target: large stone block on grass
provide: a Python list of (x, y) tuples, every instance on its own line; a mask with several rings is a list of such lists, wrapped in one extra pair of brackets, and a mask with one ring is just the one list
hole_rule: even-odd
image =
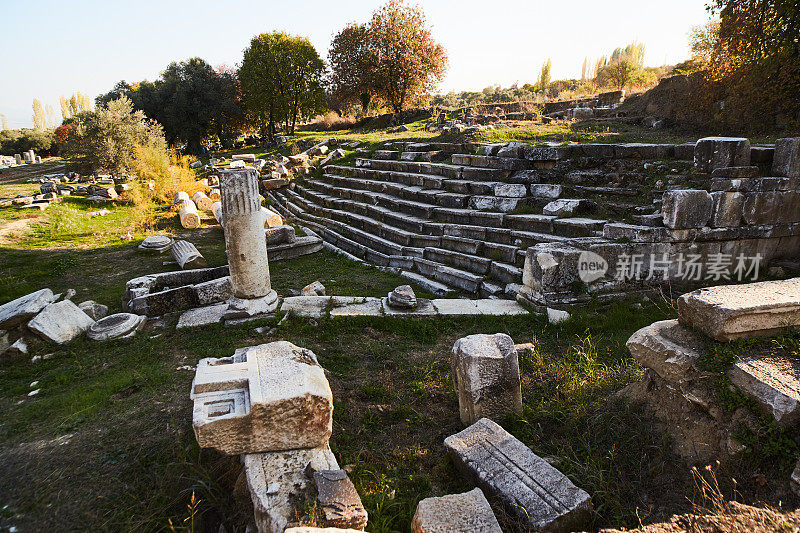
[(253, 504), (256, 527), (259, 533), (283, 533), (288, 523), (296, 519), (303, 505), (313, 501), (313, 481), (306, 475), (306, 470), (332, 470), (340, 468), (327, 443), (321, 446), (310, 449), (300, 449), (288, 451), (247, 454), (242, 457), (247, 485)]
[(518, 355), (512, 339), (507, 335), (498, 333), (494, 335), (481, 334), (468, 336), (458, 340), (453, 347), (450, 361), (453, 381), (459, 401), (460, 420), (467, 425), (472, 424), (484, 417), (499, 420), (510, 414), (522, 414), (522, 402)]
[(332, 393), (328, 382), (314, 353), (285, 341), (238, 349), (232, 357), (217, 359), (204, 359), (199, 362), (192, 386), (192, 398), (194, 402), (193, 423), (196, 437), (201, 447), (211, 447), (230, 455), (317, 447), (326, 444), (332, 432)]
[(82, 334), (96, 322), (70, 300), (63, 301), (50, 304), (28, 323), (28, 328), (46, 340), (60, 344), (68, 343)]
[(800, 177), (800, 137), (786, 138), (776, 140), (772, 169), (774, 175), (795, 178)]
[(643, 365), (653, 370), (667, 381), (678, 384), (695, 376), (694, 363), (702, 357), (704, 349), (703, 344), (703, 339), (690, 329), (682, 325), (675, 319), (656, 322), (637, 331), (629, 339), (626, 345), (633, 356)]
[(461, 432), (445, 439), (445, 445), (462, 471), (490, 498), (497, 498), (504, 506), (509, 515), (516, 518), (525, 530), (544, 531), (566, 531), (581, 530), (591, 516), (592, 506), (589, 495), (571, 482), (568, 478), (491, 420), (482, 419)]
[(749, 140), (745, 138), (721, 137), (707, 137), (697, 141), (694, 153), (694, 163), (697, 170), (706, 173), (710, 173), (719, 168), (732, 167), (743, 167), (750, 166), (750, 153), (751, 149)]
[(701, 331), (710, 337), (719, 341), (726, 341), (739, 338), (775, 335), (800, 323), (800, 277), (787, 280), (767, 281), (741, 285), (718, 286), (700, 289), (683, 295), (678, 299), (678, 314), (681, 321)]
[(9, 329), (32, 318), (57, 298), (49, 288), (46, 288), (8, 302), (0, 306), (0, 329)]
[(728, 371), (728, 375), (732, 382), (745, 394), (756, 400), (763, 410), (775, 419), (777, 423), (783, 426), (795, 426), (800, 420), (800, 362), (792, 358), (770, 355), (742, 356)]
[(686, 189), (688, 190), (677, 190), (665, 192), (663, 196), (662, 212), (664, 225), (671, 229), (684, 229), (704, 227), (712, 217), (713, 209), (713, 198), (707, 191)]
[(411, 526), (412, 533), (501, 533), (501, 528), (485, 496), (478, 487), (466, 493), (427, 498), (419, 502)]

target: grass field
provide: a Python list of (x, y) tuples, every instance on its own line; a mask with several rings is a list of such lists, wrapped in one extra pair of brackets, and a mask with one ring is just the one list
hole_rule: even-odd
[[(419, 499), (471, 489), (444, 452), (443, 439), (462, 429), (447, 358), (454, 342), (465, 334), (505, 332), (517, 343), (532, 343), (535, 349), (520, 356), (524, 407), (523, 416), (504, 420), (502, 425), (591, 494), (595, 509), (591, 527), (633, 527), (691, 509), (693, 478), (689, 467), (670, 452), (670, 445), (641, 406), (628, 404), (613, 393), (644, 374), (625, 347), (625, 341), (637, 328), (675, 315), (670, 301), (638, 299), (607, 304), (596, 302), (576, 310), (571, 320), (555, 327), (539, 316), (414, 319), (364, 318), (315, 320), (291, 318), (269, 337), (255, 332), (260, 323), (231, 327), (213, 326), (194, 330), (150, 329), (131, 339), (99, 344), (83, 339), (64, 346), (35, 342), (30, 356), (43, 356), (37, 364), (24, 357), (0, 362), (0, 528), (24, 530), (160, 531), (183, 525), (193, 493), (197, 499), (194, 531), (243, 531), (249, 510), (232, 496), (240, 467), (238, 459), (198, 448), (191, 427), (190, 386), (198, 359), (231, 355), (236, 348), (285, 339), (314, 351), (328, 374), (334, 396), (334, 427), (331, 446), (340, 464), (348, 469), (370, 515), (367, 531), (407, 531)], [(91, 298), (118, 312), (126, 280), (143, 274), (175, 270), (170, 256), (141, 255), (134, 247), (148, 234), (167, 234), (192, 240), (213, 266), (225, 264), (222, 230), (208, 218), (199, 230), (185, 231), (176, 224), (174, 211), (153, 211), (153, 229), (138, 230), (134, 209), (123, 204), (103, 205), (113, 213), (101, 218), (88, 214), (100, 208), (81, 199), (69, 199), (32, 217), (13, 208), (0, 211), (0, 304), (46, 286), (59, 293), (74, 287), (76, 303)], [(331, 295), (382, 296), (406, 280), (325, 252), (271, 265), (272, 283), (280, 295), (319, 279)], [(785, 466), (765, 466), (755, 458), (719, 471), (728, 480), (737, 476), (742, 499), (771, 501), (767, 490), (749, 490), (748, 476), (762, 473), (769, 484), (786, 484)], [(513, 138), (532, 140), (644, 140), (644, 134), (632, 132), (579, 132), (560, 129), (517, 129)], [(0, 175), (0, 198), (31, 188), (22, 175)], [(345, 135), (376, 143), (384, 133)], [(407, 138), (426, 138), (419, 131), (411, 131)]]

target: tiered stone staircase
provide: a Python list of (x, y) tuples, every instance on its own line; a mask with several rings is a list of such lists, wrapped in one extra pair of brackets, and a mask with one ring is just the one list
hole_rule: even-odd
[[(423, 142), (398, 150), (379, 150), (369, 158), (356, 159), (356, 167), (332, 165), (324, 166), (321, 179), (308, 177), (286, 189), (268, 192), (276, 209), (314, 230), (330, 245), (375, 265), (399, 268), (403, 275), (442, 295), (452, 288), (466, 294), (484, 297), (514, 296), (521, 281), (526, 249), (538, 243), (568, 242), (579, 246), (602, 240), (602, 229), (609, 215), (620, 221), (627, 215), (646, 217), (656, 213), (661, 192), (651, 194), (640, 187), (644, 175), (633, 172), (634, 178), (627, 180), (625, 172), (617, 172), (615, 180), (609, 180), (608, 169), (578, 169), (573, 161), (554, 170), (555, 160), (533, 161), (508, 152), (508, 147), (486, 146), (479, 150), (500, 155), (452, 154), (447, 162), (431, 162), (449, 151), (439, 143), (430, 151)], [(543, 214), (542, 209), (555, 198), (566, 199), (573, 213)]]

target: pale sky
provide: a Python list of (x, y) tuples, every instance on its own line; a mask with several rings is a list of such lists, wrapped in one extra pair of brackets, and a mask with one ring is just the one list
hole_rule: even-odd
[[(42, 1), (0, 0), (0, 17), (3, 21), (0, 33), (0, 113), (5, 115), (11, 128), (32, 127), (32, 98), (52, 105), (60, 121), (59, 96), (80, 92), (94, 97), (110, 90), (117, 81), (154, 80), (170, 62), (198, 56), (215, 66), (220, 64), (237, 65), (252, 36), (277, 29), (309, 37), (324, 59), (332, 36), (350, 21), (366, 21), (382, 0), (271, 1), (139, 0), (130, 3), (117, 0), (54, 0)], [(691, 27), (707, 21), (704, 0), (639, 1), (627, 0), (569, 0), (565, 1), (511, 0), (500, 2), (469, 0), (423, 0), (418, 2), (425, 12), (436, 39), (444, 45), (450, 58), (449, 71), (440, 91), (480, 90), (490, 85), (534, 82), (545, 59), (552, 58), (552, 79), (579, 78), (584, 56), (595, 58), (636, 40), (645, 42), (647, 66), (673, 64), (688, 58), (687, 34)]]

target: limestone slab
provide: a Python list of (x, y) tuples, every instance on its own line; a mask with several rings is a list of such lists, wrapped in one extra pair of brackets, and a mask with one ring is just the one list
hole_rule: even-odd
[(776, 140), (772, 169), (774, 175), (779, 176), (793, 177), (795, 178), (800, 177), (800, 136), (793, 138), (784, 138)]
[(362, 530), (367, 526), (368, 515), (352, 482), (344, 470), (319, 470), (312, 473), (317, 490), (317, 499), (324, 514), (326, 526)]
[(74, 303), (70, 300), (63, 301), (50, 304), (28, 323), (28, 328), (46, 340), (61, 344), (69, 342), (84, 333), (95, 321), (86, 314)]
[(193, 327), (197, 327), (215, 324), (222, 322), (224, 316), (228, 308), (227, 302), (218, 304), (192, 309), (183, 313), (180, 317), (176, 327), (179, 329)]
[(501, 528), (488, 502), (481, 489), (476, 488), (469, 492), (438, 497), (426, 498), (419, 502), (411, 526), (412, 533), (501, 533)]
[(283, 341), (238, 349), (232, 357), (217, 359), (204, 359), (199, 362), (192, 387), (192, 398), (194, 402), (193, 423), (196, 437), (201, 447), (212, 447), (229, 455), (319, 447), (327, 442), (332, 432), (332, 393), (326, 377), (313, 352)]
[(748, 139), (744, 138), (718, 137), (707, 137), (697, 141), (694, 153), (694, 165), (701, 172), (710, 173), (719, 168), (732, 167), (744, 167), (750, 165), (750, 144)]
[(800, 278), (785, 280), (760, 282), (742, 285), (718, 286), (701, 289), (682, 295), (678, 300), (678, 314), (681, 321), (698, 329), (712, 338), (721, 341), (726, 341), (739, 338), (773, 335), (800, 323)]
[(697, 375), (692, 365), (704, 354), (703, 339), (690, 329), (682, 325), (675, 319), (656, 322), (637, 331), (629, 339), (626, 345), (635, 359), (645, 366), (653, 370), (666, 381), (678, 384)]
[(481, 299), (479, 300), (475, 300), (475, 302), (480, 314), (494, 316), (511, 316), (529, 314), (526, 309), (516, 302), (511, 300), (491, 299)]
[(728, 370), (728, 375), (732, 382), (744, 393), (757, 401), (764, 411), (773, 416), (777, 423), (783, 426), (795, 426), (800, 420), (800, 362), (790, 358), (771, 355), (769, 356), (745, 357), (740, 359)]
[(673, 229), (700, 228), (705, 226), (712, 217), (714, 203), (712, 197), (707, 191), (687, 189), (683, 190), (666, 191), (662, 199), (662, 208), (664, 226)]
[(49, 288), (46, 288), (8, 302), (0, 306), (0, 329), (8, 329), (28, 320), (37, 314), (49, 304), (55, 301), (56, 297)]
[(332, 317), (367, 316), (383, 316), (383, 306), (381, 298), (353, 298), (351, 302), (346, 303), (334, 296), (332, 300), (334, 306), (331, 310), (330, 315)]
[(312, 499), (312, 481), (305, 473), (307, 466), (314, 470), (331, 470), (340, 468), (327, 443), (317, 448), (243, 455), (244, 470), (248, 488), (253, 504), (256, 527), (259, 533), (283, 533), (288, 523), (296, 518), (301, 510), (301, 506)]
[(563, 531), (580, 530), (590, 517), (592, 510), (592, 505), (588, 494), (573, 484), (568, 478), (491, 420), (482, 419), (463, 431), (445, 439), (445, 445), (457, 465), (490, 497), (501, 501), (509, 514), (526, 526), (538, 531)]
[(442, 315), (476, 315), (481, 313), (475, 301), (466, 299), (434, 299), (432, 303), (437, 312)]
[(500, 420), (510, 414), (520, 415), (522, 411), (522, 399), (518, 357), (513, 340), (507, 335), (498, 333), (494, 335), (478, 334), (460, 338), (454, 345), (450, 356), (451, 374), (459, 402), (460, 420), (466, 425), (472, 424), (482, 418), (489, 418)]
[(281, 311), (298, 316), (314, 318), (320, 318), (325, 316), (328, 308), (331, 304), (331, 298), (326, 296), (297, 296), (295, 297), (288, 297), (284, 299), (281, 307)]

